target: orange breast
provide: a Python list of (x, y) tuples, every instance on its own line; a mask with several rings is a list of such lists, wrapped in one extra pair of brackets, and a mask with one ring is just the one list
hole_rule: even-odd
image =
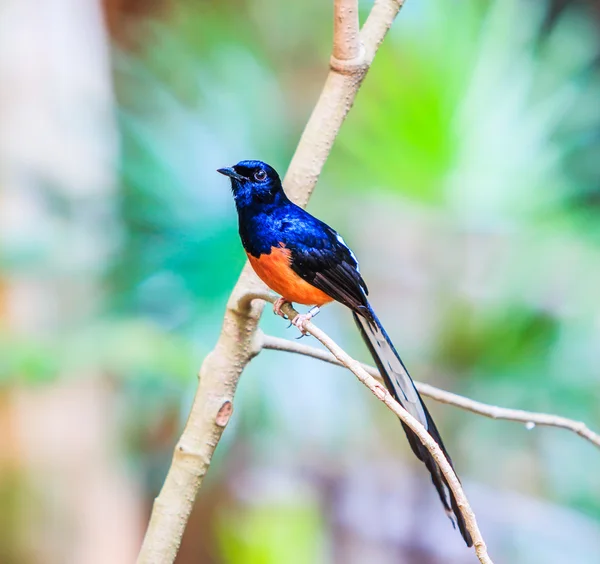
[(331, 297), (302, 279), (290, 268), (291, 251), (282, 247), (272, 247), (270, 254), (264, 254), (257, 258), (248, 253), (248, 258), (256, 274), (273, 290), (282, 296), (287, 301), (307, 305), (322, 305), (332, 301)]

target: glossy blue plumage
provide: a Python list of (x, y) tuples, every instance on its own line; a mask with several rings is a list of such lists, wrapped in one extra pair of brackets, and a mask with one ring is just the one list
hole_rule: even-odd
[(232, 178), (232, 189), (238, 213), (240, 237), (246, 252), (255, 257), (270, 254), (273, 247), (284, 247), (291, 252), (291, 268), (301, 278), (350, 308), (368, 313), (367, 298), (367, 288), (359, 272), (358, 264), (354, 255), (336, 231), (289, 200), (283, 190), (279, 176), (273, 168), (260, 161), (242, 161), (230, 169), (221, 170)]
[(273, 168), (259, 161), (242, 161), (232, 168), (244, 175), (262, 165), (267, 172), (267, 179), (263, 182), (233, 179), (232, 188), (238, 213), (240, 235), (246, 251), (255, 256), (270, 252), (271, 247), (283, 242), (288, 246), (296, 246), (303, 249), (322, 248), (329, 239), (328, 234), (334, 230), (289, 200), (282, 189), (279, 177)]

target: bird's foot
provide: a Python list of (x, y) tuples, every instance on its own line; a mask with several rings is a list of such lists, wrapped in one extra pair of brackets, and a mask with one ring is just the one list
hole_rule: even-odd
[(299, 314), (292, 320), (292, 324), (300, 330), (301, 334), (300, 338), (308, 334), (306, 328), (306, 324), (314, 317), (319, 313), (320, 309), (319, 307), (314, 307), (305, 314)]
[(312, 316), (308, 313), (306, 314), (299, 314), (292, 320), (292, 324), (300, 330), (301, 334), (300, 338), (308, 334), (308, 333), (305, 327), (306, 323), (310, 320)]
[(285, 299), (280, 297), (274, 302), (273, 307), (273, 313), (284, 318), (285, 319), (287, 319), (287, 316), (283, 313), (282, 308), (286, 303), (290, 303), (285, 300)]

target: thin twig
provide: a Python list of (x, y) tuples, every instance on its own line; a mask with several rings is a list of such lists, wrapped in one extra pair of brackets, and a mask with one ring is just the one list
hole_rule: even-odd
[[(455, 473), (438, 444), (432, 438), (420, 422), (405, 410), (392, 396), (385, 387), (366, 371), (362, 364), (351, 357), (342, 349), (324, 332), (308, 320), (304, 325), (304, 329), (323, 344), (343, 366), (347, 367), (364, 385), (411, 429), (431, 454), (437, 463), (456, 499), (457, 504), (465, 519), (466, 526), (473, 540), (474, 548), (479, 561), (483, 564), (493, 564), (488, 554), (486, 545), (477, 525), (476, 519), (460, 483)], [(282, 306), (282, 310), (291, 321), (299, 314), (289, 303)]]
[[(265, 292), (265, 286), (257, 278), (247, 262), (229, 299), (220, 336), (215, 348), (205, 359), (199, 373), (199, 384), (187, 423), (176, 446), (170, 468), (161, 491), (154, 504), (149, 524), (138, 559), (138, 564), (169, 564), (174, 561), (196, 496), (211, 462), (212, 456), (232, 412), (233, 399), (239, 378), (244, 368), (257, 352), (255, 344), (256, 329), (263, 305), (261, 301), (250, 305), (242, 298), (250, 292)], [(343, 122), (353, 104), (356, 95), (377, 50), (402, 5), (399, 0), (376, 0), (371, 13), (359, 37), (362, 44), (358, 58), (342, 69), (332, 65), (321, 94), (301, 138), (284, 180), (284, 190), (299, 205), (306, 205)], [(355, 9), (348, 11), (349, 0), (335, 0), (334, 13), (339, 14), (346, 10), (342, 18), (348, 25), (334, 25), (334, 44), (339, 45), (356, 45), (356, 27), (359, 21), (350, 15), (358, 13), (358, 0), (352, 0)]]
[[(600, 435), (589, 429), (585, 423), (556, 415), (513, 409), (482, 403), (463, 396), (446, 391), (425, 383), (414, 381), (419, 393), (436, 401), (457, 407), (476, 414), (495, 419), (524, 423), (529, 427), (538, 426), (544, 426), (560, 428), (572, 431), (600, 449)], [(265, 349), (289, 352), (307, 356), (339, 366), (345, 366), (329, 352), (314, 347), (290, 340), (263, 334), (258, 340), (261, 348)], [(375, 367), (365, 364), (361, 364), (364, 370), (379, 381), (382, 381), (379, 372)]]

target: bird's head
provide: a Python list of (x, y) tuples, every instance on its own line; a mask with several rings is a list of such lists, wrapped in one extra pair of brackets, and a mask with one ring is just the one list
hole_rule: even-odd
[(254, 203), (261, 203), (266, 204), (274, 202), (283, 192), (280, 178), (277, 172), (269, 165), (261, 161), (247, 160), (240, 162), (232, 167), (218, 169), (218, 172), (226, 176), (230, 177), (232, 190), (237, 206), (243, 206), (250, 205)]

